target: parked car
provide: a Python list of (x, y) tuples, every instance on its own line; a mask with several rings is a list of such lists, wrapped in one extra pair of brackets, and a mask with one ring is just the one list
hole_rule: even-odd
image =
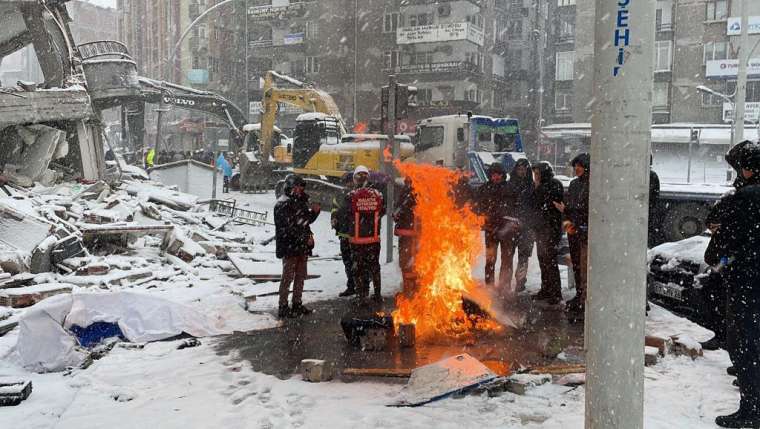
[(725, 291), (721, 273), (704, 263), (704, 254), (711, 236), (707, 233), (671, 243), (665, 243), (651, 249), (648, 254), (648, 268), (647, 285), (648, 299), (713, 331), (723, 325), (725, 314)]

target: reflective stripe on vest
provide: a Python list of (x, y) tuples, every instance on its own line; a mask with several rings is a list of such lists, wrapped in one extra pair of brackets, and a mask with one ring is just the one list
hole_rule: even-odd
[(413, 229), (406, 229), (396, 228), (394, 232), (394, 235), (399, 236), (415, 236), (417, 235), (417, 231)]
[(360, 213), (355, 211), (354, 226), (354, 236), (349, 239), (349, 242), (353, 244), (367, 244), (378, 243), (380, 242), (379, 233), (379, 213), (374, 211), (374, 219), (373, 232), (372, 236), (366, 237), (360, 237)]

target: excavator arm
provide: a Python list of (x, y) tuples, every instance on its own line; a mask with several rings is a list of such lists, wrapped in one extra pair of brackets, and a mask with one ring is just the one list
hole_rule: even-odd
[[(320, 112), (336, 118), (341, 128), (341, 133), (345, 135), (345, 127), (337, 105), (331, 96), (325, 92), (311, 87), (301, 82), (279, 74), (273, 71), (268, 71), (265, 77), (264, 88), (263, 112), (261, 123), (261, 163), (268, 163), (270, 154), (272, 149), (271, 144), (277, 112), (278, 104), (282, 103), (297, 107), (308, 112)], [(300, 88), (286, 89), (276, 88), (273, 83), (276, 78), (287, 82)]]

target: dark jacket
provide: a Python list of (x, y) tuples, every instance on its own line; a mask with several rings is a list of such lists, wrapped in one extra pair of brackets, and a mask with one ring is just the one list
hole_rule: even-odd
[(724, 196), (717, 207), (720, 212), (720, 243), (719, 250), (723, 257), (734, 260), (733, 264), (757, 271), (760, 264), (760, 180), (755, 177), (745, 182), (744, 186), (740, 187), (735, 193)]
[[(534, 216), (534, 197), (535, 191), (531, 173), (531, 167), (529, 161), (523, 158), (518, 160), (512, 170), (506, 187), (507, 203), (509, 215), (518, 219), (521, 225), (529, 226)], [(525, 166), (528, 174), (523, 178), (519, 177), (517, 173), (517, 167), (522, 165)]]
[(313, 244), (312, 232), (309, 225), (317, 219), (318, 212), (311, 211), (308, 194), (298, 197), (291, 195), (282, 195), (278, 200), (274, 208), (274, 216), (276, 232), (276, 258), (284, 258), (296, 256), (310, 255)]
[(381, 192), (369, 186), (365, 186), (352, 190), (347, 196), (347, 203), (350, 209), (350, 235), (349, 239), (352, 244), (366, 245), (380, 242), (380, 219), (385, 213), (385, 203)]
[(507, 198), (507, 182), (503, 180), (495, 183), (489, 180), (478, 189), (475, 197), (476, 213), (484, 217), (485, 221), (483, 228), (486, 232), (495, 232), (504, 225), (506, 216), (510, 214)]
[(571, 165), (581, 164), (586, 171), (583, 175), (572, 180), (569, 186), (567, 194), (565, 211), (564, 213), (565, 219), (570, 221), (581, 238), (587, 238), (589, 209), (590, 163), (587, 155), (581, 154), (572, 161)]
[(414, 210), (416, 206), (416, 196), (411, 185), (406, 184), (402, 190), (396, 202), (396, 207), (393, 215), (395, 223), (394, 228), (394, 234), (398, 236), (411, 236), (416, 235), (416, 230)]
[(348, 200), (348, 196), (351, 191), (350, 189), (346, 189), (341, 194), (334, 197), (332, 202), (331, 219), (332, 228), (335, 229), (337, 235), (342, 238), (348, 238), (351, 234), (351, 220), (350, 205)]
[(563, 202), (564, 189), (562, 183), (554, 177), (553, 169), (549, 163), (545, 162), (541, 162), (532, 167), (538, 170), (541, 176), (541, 181), (536, 188), (534, 205), (537, 215), (534, 227), (538, 236), (547, 236), (555, 240), (559, 240), (561, 233), (562, 213), (554, 206), (553, 202)]
[(660, 193), (660, 183), (659, 178), (657, 174), (654, 170), (650, 170), (649, 200), (649, 210), (652, 211), (656, 208)]

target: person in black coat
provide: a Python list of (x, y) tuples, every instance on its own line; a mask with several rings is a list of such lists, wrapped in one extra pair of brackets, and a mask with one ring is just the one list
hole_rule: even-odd
[(512, 273), (512, 263), (514, 247), (518, 223), (516, 218), (509, 216), (509, 205), (507, 192), (506, 173), (503, 166), (499, 163), (492, 163), (487, 170), (489, 180), (477, 190), (475, 200), (477, 213), (486, 218), (483, 227), (485, 235), (486, 258), (485, 267), (485, 281), (487, 285), (494, 285), (496, 259), (501, 248), (501, 262), (498, 285), (500, 289), (508, 288)]
[(539, 264), (541, 272), (541, 290), (532, 298), (536, 300), (544, 300), (551, 305), (560, 303), (562, 299), (561, 290), (561, 282), (557, 258), (562, 226), (562, 214), (553, 203), (562, 203), (564, 191), (562, 183), (554, 177), (553, 169), (550, 163), (543, 161), (534, 165), (532, 169), (536, 187), (534, 204), (536, 215), (534, 227)]
[(518, 220), (517, 234), (513, 244), (512, 255), (517, 249), (518, 260), (515, 272), (516, 292), (524, 290), (527, 281), (528, 265), (533, 250), (535, 239), (531, 224), (533, 220), (534, 194), (535, 192), (530, 163), (527, 159), (523, 158), (517, 160), (511, 172), (507, 185), (507, 204), (512, 217)]
[[(297, 316), (310, 313), (301, 300), (305, 278), (307, 274), (307, 260), (314, 246), (314, 240), (310, 226), (317, 218), (320, 212), (319, 204), (309, 204), (309, 196), (305, 192), (305, 181), (297, 176), (291, 175), (286, 178), (283, 196), (279, 198), (274, 208), (276, 247), (276, 256), (283, 261), (282, 277), (279, 290), (279, 302), (278, 317)], [(293, 283), (292, 307), (288, 309), (288, 296), (291, 283)]]
[(724, 211), (719, 228), (723, 242), (719, 249), (721, 264), (725, 265), (724, 274), (728, 286), (727, 309), (727, 343), (729, 355), (735, 367), (740, 394), (740, 405), (738, 411), (730, 415), (717, 417), (716, 422), (719, 426), (732, 428), (747, 427), (760, 427), (760, 350), (760, 215), (760, 144), (752, 143), (744, 145), (737, 162), (744, 182), (735, 193), (722, 197)]
[(576, 319), (582, 319), (585, 308), (587, 284), (588, 236), (590, 159), (589, 154), (581, 153), (571, 161), (571, 165), (574, 169), (576, 178), (570, 183), (567, 194), (566, 203), (555, 203), (555, 207), (563, 213), (564, 217), (563, 225), (567, 233), (576, 288), (576, 296), (566, 303), (568, 310), (576, 315)]
[(648, 247), (652, 247), (664, 241), (664, 234), (662, 228), (662, 210), (659, 206), (660, 186), (660, 182), (659, 177), (656, 172), (652, 169), (653, 159), (653, 155), (650, 154), (650, 171), (649, 194), (649, 203), (648, 242)]
[(350, 206), (348, 200), (348, 195), (353, 189), (353, 172), (347, 172), (342, 179), (344, 189), (341, 194), (335, 196), (332, 201), (331, 224), (337, 235), (340, 243), (340, 251), (347, 279), (346, 289), (338, 295), (341, 297), (351, 296), (356, 294), (355, 282), (354, 263), (351, 253), (351, 246), (349, 241), (351, 234), (350, 228), (351, 224), (350, 213)]

